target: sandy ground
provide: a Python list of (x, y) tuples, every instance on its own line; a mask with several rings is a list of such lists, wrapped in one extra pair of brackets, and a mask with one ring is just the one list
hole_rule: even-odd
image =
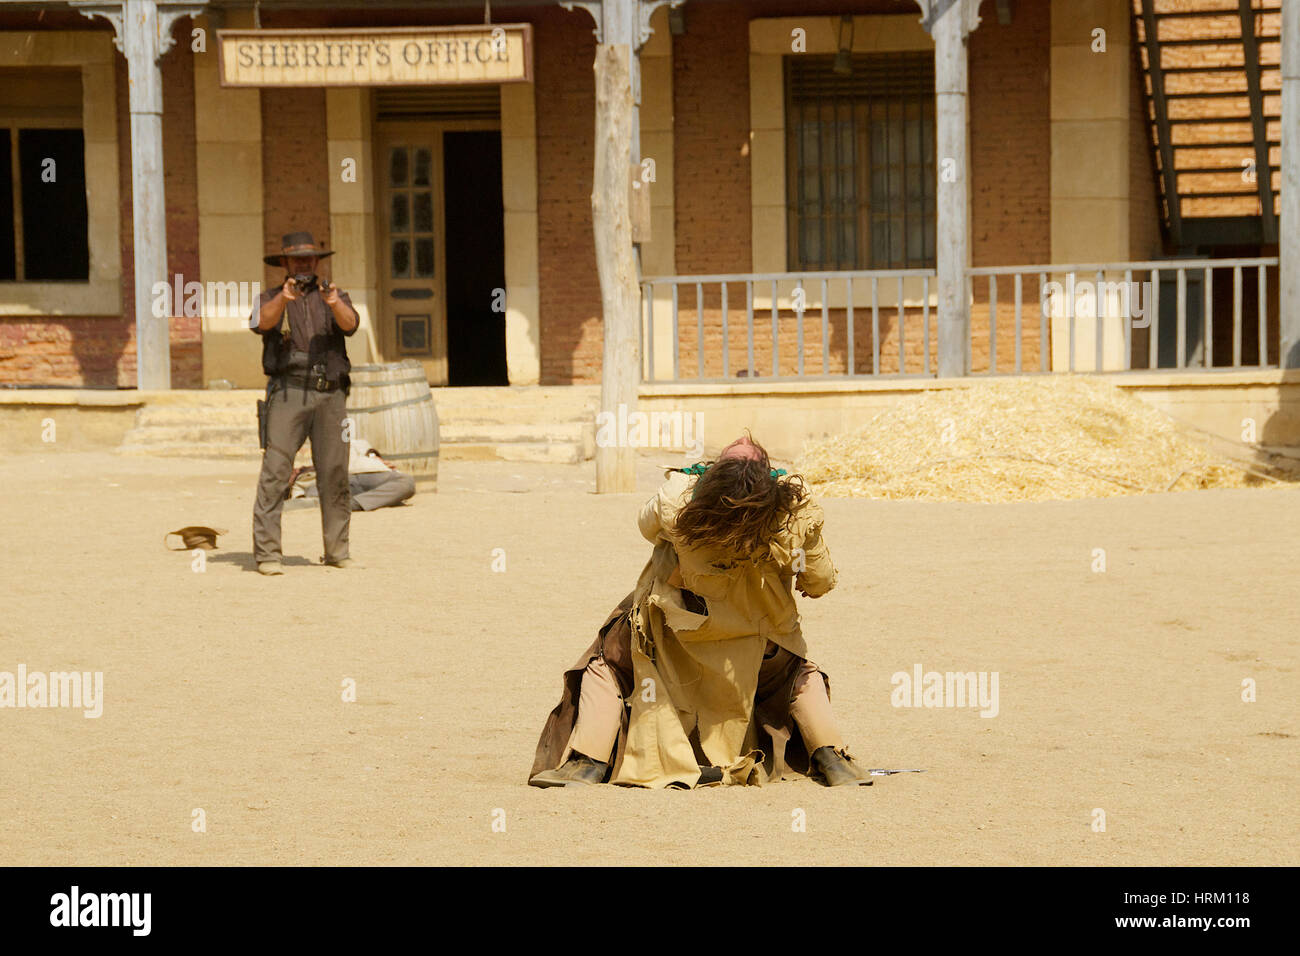
[[(1231, 490), (1062, 503), (979, 505), (827, 500), (828, 538), (841, 576), (838, 590), (803, 607), (811, 654), (830, 673), (837, 717), (853, 751), (870, 767), (926, 768), (860, 789), (826, 789), (802, 779), (759, 788), (650, 793), (609, 787), (540, 791), (524, 785), (536, 738), (568, 666), (633, 582), (648, 553), (633, 518), (659, 473), (645, 460), (638, 495), (594, 496), (593, 467), (444, 462), (441, 488), (406, 507), (353, 516), (354, 571), (321, 568), (318, 511), (285, 514), (286, 576), (263, 579), (252, 570), (250, 520), (256, 464), (120, 458), (110, 454), (10, 455), (0, 465), (7, 501), (0, 529), (0, 671), (102, 670), (105, 702), (98, 720), (67, 709), (0, 709), (0, 862), (11, 864), (685, 864), (1298, 864), (1300, 725), (1296, 712), (1300, 604), (1294, 570), (1300, 497), (1292, 490)], [(924, 670), (998, 672), (999, 715), (983, 719), (975, 709), (891, 707), (892, 674)], [(232, 529), (201, 573), (160, 545), (164, 531), (193, 522)], [(1241, 701), (1243, 679), (1256, 681), (1258, 701)], [(357, 702), (343, 702), (343, 680), (356, 680)], [(493, 548), (505, 549), (506, 571), (492, 571)], [(1094, 573), (1094, 548), (1106, 550), (1106, 572)], [(1106, 832), (1093, 832), (1094, 808), (1105, 810)], [(195, 808), (203, 809), (207, 832), (193, 832)], [(791, 829), (801, 809), (807, 832)]]

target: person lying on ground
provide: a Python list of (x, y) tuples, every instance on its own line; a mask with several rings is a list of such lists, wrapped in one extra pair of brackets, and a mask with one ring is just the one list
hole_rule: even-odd
[[(349, 487), (352, 511), (372, 511), (378, 508), (398, 506), (413, 496), (416, 489), (413, 477), (399, 471), (381, 457), (379, 452), (362, 439), (354, 437), (350, 443), (349, 472)], [(313, 505), (318, 496), (313, 467), (305, 467), (293, 471), (286, 508), (299, 508)]]

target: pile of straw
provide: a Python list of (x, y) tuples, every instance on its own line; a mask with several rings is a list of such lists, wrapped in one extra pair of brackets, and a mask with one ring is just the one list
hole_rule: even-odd
[(983, 502), (1086, 498), (1219, 487), (1238, 487), (1262, 483), (1249, 465), (1221, 456), (1161, 412), (1112, 385), (1072, 374), (1030, 378), (998, 379), (911, 396), (879, 414), (859, 430), (808, 446), (796, 465), (814, 492), (820, 495)]

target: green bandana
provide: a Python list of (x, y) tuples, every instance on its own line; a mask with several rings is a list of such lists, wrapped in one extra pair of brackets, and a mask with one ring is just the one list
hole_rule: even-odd
[[(691, 475), (702, 475), (708, 469), (709, 465), (705, 463), (701, 462), (692, 465), (672, 470)], [(770, 472), (771, 477), (775, 478), (781, 476), (787, 475), (786, 469), (772, 469)]]
[[(669, 470), (677, 471), (686, 474), (699, 476), (704, 474), (710, 466), (702, 461), (689, 466)], [(773, 478), (787, 475), (786, 469), (772, 469), (769, 475)], [(698, 481), (692, 491), (691, 500), (693, 500), (698, 490)]]

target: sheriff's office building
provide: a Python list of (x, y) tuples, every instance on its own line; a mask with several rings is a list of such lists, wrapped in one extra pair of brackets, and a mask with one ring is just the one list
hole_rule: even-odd
[[(641, 16), (630, 202), (642, 284), (642, 399), (787, 401), (792, 393), (844, 407), (936, 377), (1099, 369), (1156, 397), (1231, 386), (1284, 413), (1298, 322), (1290, 305), (1299, 225), (1284, 207), (1289, 181), (1282, 107), (1284, 45), (1295, 47), (1300, 21), (1284, 37), (1282, 0), (690, 0), (676, 7), (647, 0), (611, 0)], [(137, 321), (151, 297), (138, 294), (137, 250), (170, 285), (170, 388), (260, 387), (263, 379), (240, 288), (277, 284), (284, 274), (262, 264), (288, 230), (307, 230), (336, 253), (324, 271), (351, 293), (362, 327), (348, 345), (354, 364), (420, 360), (432, 386), (592, 385), (601, 378), (602, 305), (592, 230), (597, 4), (444, 0), (164, 0), (0, 2), (0, 386), (136, 387)], [(161, 139), (161, 164), (152, 161), (151, 130)]]

